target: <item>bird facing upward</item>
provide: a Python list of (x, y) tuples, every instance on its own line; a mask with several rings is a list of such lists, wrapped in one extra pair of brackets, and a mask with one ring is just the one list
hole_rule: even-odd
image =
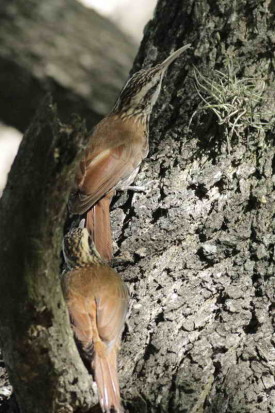
[(109, 261), (112, 257), (112, 242), (109, 211), (111, 199), (116, 189), (123, 190), (128, 188), (135, 178), (141, 162), (148, 154), (148, 144), (149, 122), (150, 115), (160, 93), (163, 76), (171, 63), (186, 50), (190, 47), (189, 43), (177, 50), (161, 63), (149, 69), (142, 69), (133, 75), (127, 82), (123, 88), (110, 114), (105, 117), (95, 128), (90, 138), (89, 143), (79, 167), (76, 180), (77, 189), (73, 194), (70, 201), (70, 209), (73, 214), (82, 214), (87, 213), (86, 220), (86, 225), (101, 257)]
[(119, 347), (121, 334), (123, 329), (128, 305), (128, 292), (126, 286), (118, 274), (102, 261), (93, 244), (89, 245), (89, 235), (86, 228), (77, 228), (72, 230), (64, 237), (63, 246), (63, 251), (66, 263), (70, 270), (62, 275), (62, 288), (67, 304), (75, 336), (87, 353), (93, 352), (91, 365), (93, 370), (98, 389), (100, 404), (103, 412), (109, 413), (113, 410), (117, 413), (122, 413), (123, 409), (121, 405), (117, 368), (117, 354)]

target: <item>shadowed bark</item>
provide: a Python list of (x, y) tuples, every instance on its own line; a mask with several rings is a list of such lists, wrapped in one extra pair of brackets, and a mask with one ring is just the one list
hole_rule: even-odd
[[(165, 78), (162, 94), (155, 108), (150, 127), (150, 154), (136, 180), (136, 185), (145, 185), (145, 193), (125, 193), (117, 197), (113, 205), (112, 219), (117, 251), (116, 267), (128, 285), (131, 293), (131, 310), (120, 353), (119, 362), (123, 401), (130, 413), (172, 413), (272, 412), (275, 394), (273, 337), (274, 295), (274, 239), (272, 220), (274, 213), (274, 129), (272, 115), (274, 111), (274, 7), (272, 2), (191, 1), (172, 1), (160, 0), (154, 18), (147, 27), (134, 70), (162, 61), (171, 51), (190, 42), (194, 48), (173, 64)], [(46, 240), (46, 258), (52, 230), (60, 231), (63, 221), (50, 219), (44, 229), (41, 224), (48, 211), (54, 217), (60, 204), (55, 197), (26, 222), (22, 218), (19, 206), (9, 201), (6, 194), (7, 207), (11, 207), (5, 229), (7, 248), (15, 236), (8, 226), (10, 220), (21, 236), (21, 226), (28, 224), (41, 234), (30, 238)], [(53, 329), (58, 323), (56, 300), (51, 289), (42, 296), (34, 283), (30, 295), (54, 314)], [(215, 97), (221, 99), (227, 96), (226, 104), (238, 112), (225, 117), (227, 107), (223, 102), (214, 106)], [(8, 333), (7, 354), (17, 354), (13, 342), (17, 338)], [(52, 167), (42, 170), (40, 179), (51, 179)], [(52, 254), (58, 255), (60, 238), (54, 238)], [(5, 311), (11, 326), (15, 325), (9, 305)], [(40, 181), (34, 175), (31, 185), (24, 181), (27, 188), (36, 187)], [(62, 188), (58, 186), (62, 200), (63, 212), (66, 199)], [(241, 96), (233, 87), (245, 84)], [(68, 168), (59, 170), (69, 182)], [(20, 255), (29, 257), (30, 249), (26, 246)], [(10, 297), (14, 288), (12, 281), (6, 290)], [(15, 249), (1, 251), (13, 258)], [(69, 333), (65, 322), (63, 342)], [(219, 81), (223, 78), (223, 87), (215, 88)], [(28, 323), (19, 330), (26, 334)], [(12, 260), (5, 255), (5, 263)], [(249, 112), (254, 101), (253, 114)], [(42, 281), (46, 274), (41, 271)], [(33, 258), (39, 257), (36, 251)]]
[(0, 116), (2, 121), (15, 127), (24, 132), (28, 126), (41, 99), (49, 89), (52, 92), (55, 100), (59, 105), (59, 114), (63, 119), (67, 120), (71, 113), (77, 113), (87, 119), (87, 124), (90, 129), (105, 113), (109, 111), (127, 75), (134, 57), (135, 47), (128, 38), (112, 23), (92, 10), (83, 6), (75, 0), (47, 0), (46, 2), (38, 0), (3, 0), (0, 5)]
[(75, 346), (59, 283), (60, 259), (60, 248), (66, 205), (76, 163), (86, 140), (83, 127), (78, 121), (74, 120), (74, 126), (60, 124), (56, 116), (56, 110), (52, 105), (50, 99), (46, 99), (24, 137), (4, 191), (0, 204), (1, 240), (0, 260), (1, 266), (0, 289), (1, 293), (0, 306), (0, 338), (7, 369), (19, 403), (23, 412), (31, 413), (68, 412), (90, 406), (95, 400), (91, 386), (91, 381), (81, 361)]

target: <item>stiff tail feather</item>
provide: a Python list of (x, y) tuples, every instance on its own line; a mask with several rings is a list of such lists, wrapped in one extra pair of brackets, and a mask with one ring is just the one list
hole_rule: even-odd
[(104, 413), (109, 413), (113, 412), (118, 413), (123, 413), (124, 410), (121, 404), (119, 386), (118, 378), (117, 373), (116, 350), (113, 351), (104, 355), (99, 354), (95, 351), (93, 363), (95, 378), (97, 385), (98, 389), (101, 408)]
[(108, 194), (101, 199), (88, 211), (86, 219), (86, 226), (89, 232), (97, 250), (100, 255), (102, 259), (108, 261), (112, 259), (112, 238), (110, 218), (110, 204), (112, 197)]

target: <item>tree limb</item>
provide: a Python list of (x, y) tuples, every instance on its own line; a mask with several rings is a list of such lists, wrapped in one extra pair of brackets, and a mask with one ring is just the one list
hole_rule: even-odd
[(92, 10), (83, 6), (75, 0), (49, 0), (45, 3), (38, 0), (10, 0), (0, 2), (0, 39), (1, 43), (0, 52), (0, 106), (1, 120), (15, 127), (24, 132), (28, 126), (45, 92), (50, 90), (59, 106), (59, 114), (63, 120), (67, 120), (72, 113), (77, 113), (87, 120), (87, 125), (90, 129), (103, 115), (109, 111), (116, 98), (123, 83), (127, 77), (130, 66), (134, 57), (135, 47), (128, 38), (112, 23)]
[(95, 400), (91, 386), (92, 380), (88, 375), (81, 361), (75, 346), (59, 282), (60, 249), (66, 204), (73, 180), (75, 167), (86, 139), (85, 130), (80, 122), (75, 120), (73, 128), (69, 125), (62, 125), (57, 117), (55, 108), (49, 96), (44, 102), (24, 137), (17, 156), (8, 179), (8, 183), (1, 199), (0, 210), (1, 233), (0, 240), (2, 246), (0, 253), (1, 268), (0, 287), (1, 294), (0, 305), (0, 335), (4, 358), (22, 412), (33, 413), (68, 412), (89, 407)]

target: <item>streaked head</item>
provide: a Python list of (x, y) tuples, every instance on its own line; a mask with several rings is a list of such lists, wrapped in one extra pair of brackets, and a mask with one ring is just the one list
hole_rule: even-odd
[(146, 69), (142, 69), (133, 75), (127, 82), (122, 90), (118, 99), (111, 113), (122, 113), (122, 115), (137, 115), (139, 114), (150, 115), (152, 109), (158, 98), (161, 88), (162, 80), (165, 73), (170, 64), (186, 50), (190, 47), (190, 43), (177, 50), (173, 53), (165, 60), (162, 63), (158, 64), (152, 68)]
[(82, 267), (100, 262), (101, 258), (95, 247), (94, 243), (92, 241), (86, 228), (78, 227), (71, 230), (64, 236), (63, 241), (63, 253), (66, 264), (71, 268), (78, 267)]

